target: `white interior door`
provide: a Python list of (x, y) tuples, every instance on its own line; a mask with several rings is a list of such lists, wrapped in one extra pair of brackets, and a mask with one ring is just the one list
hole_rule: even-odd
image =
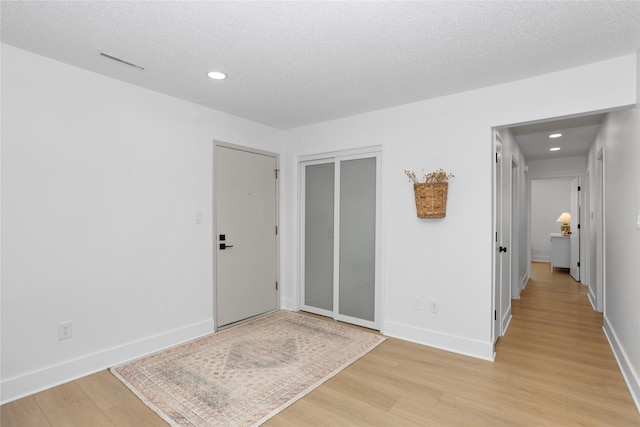
[(580, 190), (581, 182), (580, 178), (575, 178), (571, 181), (570, 196), (570, 211), (571, 215), (570, 228), (571, 232), (570, 237), (570, 274), (576, 281), (580, 281), (580, 236), (581, 232), (579, 224), (580, 224), (581, 209), (580, 202)]
[(301, 217), (301, 309), (362, 326), (378, 329), (379, 273), (379, 237), (380, 199), (379, 195), (380, 163), (378, 153), (365, 153), (356, 155), (346, 155), (302, 162), (300, 171), (302, 196)]
[(217, 328), (277, 309), (277, 226), (276, 157), (272, 155), (252, 152), (241, 149), (217, 145), (215, 153), (216, 229), (216, 310)]
[(502, 162), (502, 144), (497, 138), (494, 142), (495, 159), (494, 166), (494, 229), (495, 233), (494, 248), (494, 300), (493, 333), (493, 340), (494, 344), (502, 334), (501, 327), (501, 322), (497, 315), (501, 312), (502, 274), (502, 234), (501, 230), (502, 224), (502, 170), (501, 166)]

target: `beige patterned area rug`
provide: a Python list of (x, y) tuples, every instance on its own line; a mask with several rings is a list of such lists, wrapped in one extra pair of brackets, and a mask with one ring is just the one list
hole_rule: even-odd
[(173, 426), (248, 426), (261, 424), (312, 390), (384, 341), (384, 337), (337, 323), (287, 311), (278, 311), (177, 347), (163, 351), (110, 370), (114, 374), (151, 408)]

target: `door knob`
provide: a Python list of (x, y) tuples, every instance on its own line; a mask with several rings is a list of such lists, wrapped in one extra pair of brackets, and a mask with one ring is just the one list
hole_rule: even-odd
[(228, 245), (225, 243), (221, 243), (220, 242), (219, 247), (220, 250), (224, 250), (228, 248), (232, 248), (234, 246), (232, 245)]

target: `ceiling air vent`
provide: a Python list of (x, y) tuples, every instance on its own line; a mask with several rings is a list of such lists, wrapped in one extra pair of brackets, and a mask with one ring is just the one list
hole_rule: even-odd
[(113, 56), (100, 51), (99, 54), (101, 56), (118, 62), (138, 69), (141, 70), (145, 70), (145, 68), (141, 66), (127, 61)]

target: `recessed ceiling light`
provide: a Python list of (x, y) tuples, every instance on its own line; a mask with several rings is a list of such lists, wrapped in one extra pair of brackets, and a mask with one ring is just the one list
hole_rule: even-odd
[(562, 136), (562, 134), (560, 133), (557, 133), (549, 135), (549, 138), (558, 138)]
[(558, 151), (562, 149), (559, 147), (553, 147), (548, 150), (550, 151)]
[(226, 79), (226, 75), (224, 73), (217, 71), (211, 71), (207, 73), (207, 76), (212, 79), (219, 80), (221, 80)]

